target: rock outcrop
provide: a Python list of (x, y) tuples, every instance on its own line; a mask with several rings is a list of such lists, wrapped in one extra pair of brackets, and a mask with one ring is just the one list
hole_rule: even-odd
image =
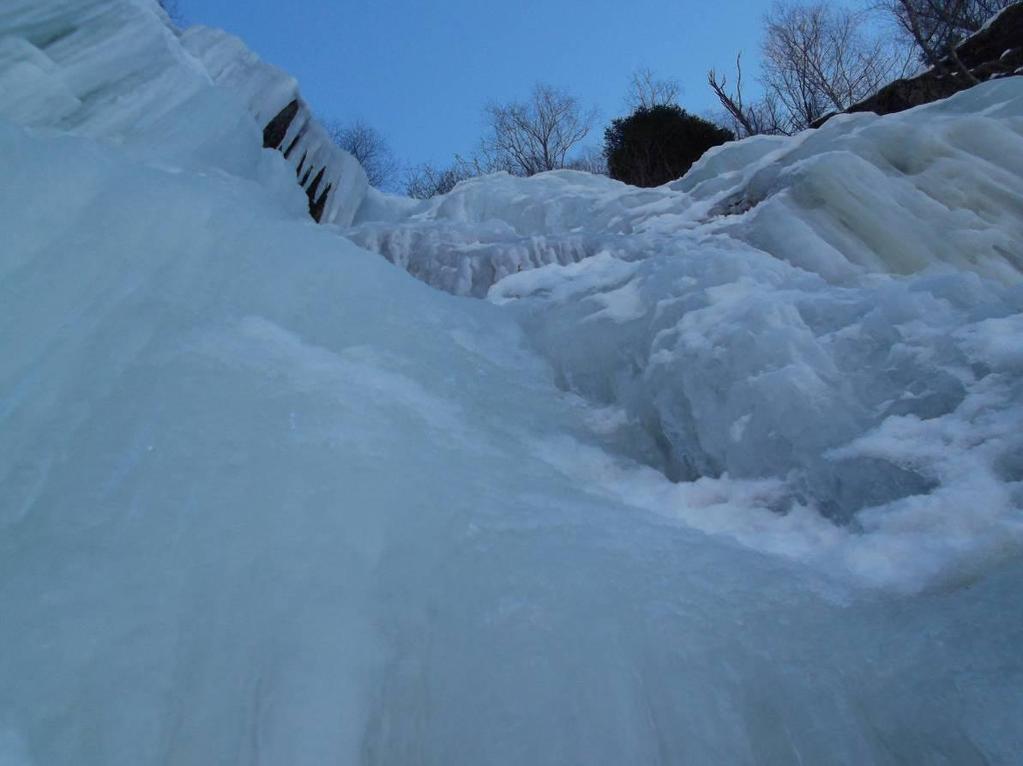
[[(1023, 74), (1023, 2), (1018, 2), (1006, 8), (983, 28), (962, 42), (955, 50), (955, 55), (950, 55), (938, 65), (914, 77), (895, 80), (871, 96), (848, 108), (846, 112), (871, 112), (881, 115), (894, 113), (945, 98), (986, 80)], [(817, 128), (837, 113), (830, 113), (814, 123)]]

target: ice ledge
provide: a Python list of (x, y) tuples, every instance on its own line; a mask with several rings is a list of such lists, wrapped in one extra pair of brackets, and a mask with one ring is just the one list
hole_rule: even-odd
[(237, 38), (218, 29), (196, 26), (181, 33), (181, 42), (185, 49), (202, 62), (214, 82), (242, 95), (251, 113), (263, 130), (263, 147), (279, 150), (294, 169), (299, 183), (308, 197), (310, 215), (319, 222), (349, 226), (370, 185), (364, 170), (355, 158), (335, 145), (301, 96), (295, 79), (279, 69), (262, 61)]

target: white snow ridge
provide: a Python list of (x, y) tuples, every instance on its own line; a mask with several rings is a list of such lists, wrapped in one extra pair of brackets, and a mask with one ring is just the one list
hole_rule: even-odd
[(1023, 78), (1004, 78), (897, 116), (842, 116), (795, 138), (756, 138), (715, 149), (677, 183), (643, 191), (579, 172), (475, 179), (422, 203), (370, 191), (352, 158), (328, 148), (307, 115), (288, 130), (338, 184), (319, 226), (295, 177), (298, 158), (262, 148), (265, 121), (298, 96), (294, 82), (214, 30), (175, 31), (150, 0), (3, 0), (0, 20), (0, 764), (16, 766), (127, 764), (1018, 764), (1023, 748), (1023, 109)]

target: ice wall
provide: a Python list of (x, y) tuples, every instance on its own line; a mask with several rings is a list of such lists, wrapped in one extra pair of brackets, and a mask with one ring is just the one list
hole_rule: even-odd
[[(219, 30), (197, 27), (182, 32), (173, 28), (155, 1), (147, 0), (9, 0), (0, 9), (0, 25), (5, 30), (0, 45), (0, 114), (25, 125), (51, 126), (115, 142), (160, 148), (170, 162), (191, 162), (199, 143), (224, 156), (204, 156), (204, 160), (241, 175), (254, 164), (248, 155), (265, 143), (280, 150), (293, 168), (314, 218), (325, 223), (349, 224), (369, 187), (363, 170), (354, 158), (334, 145), (300, 96), (295, 79), (258, 59), (241, 41)], [(282, 136), (267, 130), (272, 120), (293, 104)], [(189, 123), (182, 115), (202, 114), (205, 121)], [(236, 141), (219, 142), (219, 135), (236, 133)], [(251, 121), (263, 132), (262, 139), (252, 128)]]
[[(290, 213), (266, 185), (210, 170), (168, 168), (158, 159), (79, 136), (2, 124), (0, 149), (8, 159), (0, 196), (4, 243), (0, 256), (0, 614), (0, 759), (18, 766), (213, 763), (321, 764), (585, 763), (890, 764), (918, 761), (1011, 764), (1019, 750), (1022, 617), (1019, 552), (1010, 535), (978, 534), (970, 512), (952, 535), (915, 536), (921, 522), (854, 533), (829, 526), (805, 510), (784, 516), (771, 511), (772, 487), (736, 481), (674, 485), (603, 448), (615, 418), (557, 390), (512, 316), (488, 302), (461, 300), (434, 290), (308, 221), (301, 204)], [(1019, 352), (975, 332), (973, 346), (1007, 375)]]
[[(449, 283), (465, 292), (498, 280), (484, 302), (434, 290), (312, 220), (290, 156), (261, 149), (265, 131), (242, 71), (258, 76), (225, 38), (203, 31), (224, 68), (192, 55), (149, 2), (15, 2), (0, 6), (0, 143), (0, 763), (18, 766), (213, 763), (266, 764), (870, 764), (939, 763), (1015, 765), (1022, 748), (1023, 524), (1021, 289), (1012, 278), (1012, 158), (990, 164), (987, 186), (968, 175), (969, 195), (940, 197), (952, 220), (930, 220), (971, 249), (899, 275), (885, 252), (858, 262), (840, 239), (821, 258), (835, 273), (811, 269), (813, 253), (833, 236), (832, 191), (816, 200), (795, 190), (829, 172), (822, 155), (845, 153), (879, 167), (883, 123), (848, 122), (831, 143), (747, 142), (708, 159), (691, 187), (636, 191), (578, 174), (476, 180), (426, 204), (368, 193), (352, 238), (392, 236), (424, 278), (492, 257), (493, 275), (473, 266)], [(892, 204), (946, 191), (934, 174), (943, 161), (983, 156), (963, 149), (974, 129), (1011, 147), (1017, 90), (988, 87), (969, 110), (923, 113), (942, 139), (916, 162), (922, 131), (907, 123), (912, 142), (883, 156), (907, 165), (875, 190)], [(767, 252), (746, 240), (786, 216), (794, 231), (805, 223), (804, 247)]]

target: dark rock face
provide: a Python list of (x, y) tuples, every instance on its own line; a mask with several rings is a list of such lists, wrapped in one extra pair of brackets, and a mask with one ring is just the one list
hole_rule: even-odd
[(263, 129), (263, 144), (264, 148), (278, 149), (283, 141), (286, 134), (299, 109), (299, 104), (297, 99), (287, 104)]
[(963, 41), (957, 48), (957, 53), (965, 65), (971, 68), (982, 66), (986, 63), (998, 61), (1006, 51), (1016, 49), (1017, 55), (1023, 43), (1023, 3), (1017, 3), (1007, 7), (987, 26)]
[(313, 195), (309, 193), (310, 205), (310, 214), (314, 220), (318, 222), (321, 220), (324, 208), (330, 192), (332, 188), (332, 184), (328, 184), (319, 197), (314, 200)]
[(316, 195), (319, 186), (324, 176), (325, 169), (321, 168), (313, 180), (306, 189), (307, 195), (312, 203)]
[[(300, 101), (296, 99), (288, 103), (263, 129), (263, 147), (279, 150), (284, 154), (285, 158), (289, 158), (303, 136), (307, 125), (301, 126), (285, 149), (282, 145), (300, 109)], [(307, 153), (304, 152), (296, 170), (300, 185), (304, 188), (309, 201), (309, 213), (315, 221), (320, 222), (330, 193), (334, 184), (328, 183), (322, 193), (317, 194), (327, 168), (320, 167), (310, 183), (314, 169), (312, 165), (306, 166)]]
[[(850, 107), (846, 112), (871, 112), (881, 115), (893, 113), (948, 97), (981, 81), (1020, 74), (1023, 67), (1023, 1), (1007, 7), (987, 26), (965, 40), (956, 49), (957, 62), (952, 55), (942, 61), (940, 65), (911, 78), (897, 80), (889, 84), (870, 97)], [(818, 127), (832, 117), (832, 113), (815, 122), (812, 127)], [(973, 79), (966, 75), (960, 66), (960, 62), (969, 72)]]

